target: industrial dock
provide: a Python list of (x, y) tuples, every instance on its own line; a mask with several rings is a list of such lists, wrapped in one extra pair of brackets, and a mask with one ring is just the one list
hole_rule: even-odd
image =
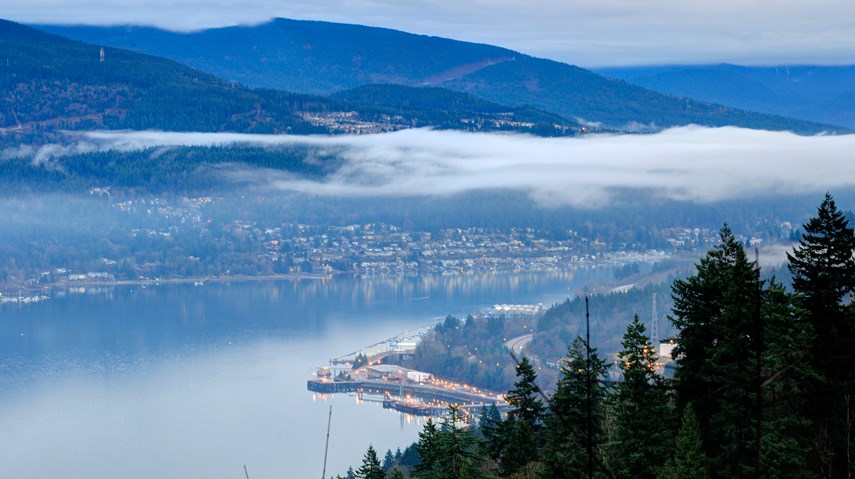
[(495, 392), (484, 390), (468, 385), (440, 379), (429, 373), (412, 370), (389, 362), (404, 359), (413, 354), (417, 340), (411, 335), (405, 340), (399, 337), (377, 343), (359, 353), (365, 362), (363, 366), (353, 368), (352, 364), (356, 357), (355, 353), (331, 360), (330, 367), (318, 368), (315, 378), (307, 380), (307, 390), (322, 394), (344, 393), (359, 396), (376, 397), (378, 402), (382, 400), (383, 407), (409, 414), (424, 416), (438, 416), (444, 413), (451, 404), (464, 411), (475, 412), (485, 406), (496, 405), (501, 411), (508, 407), (503, 395)]

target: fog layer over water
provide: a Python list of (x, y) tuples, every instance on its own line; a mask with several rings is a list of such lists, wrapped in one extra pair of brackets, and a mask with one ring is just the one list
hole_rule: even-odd
[(240, 478), (246, 464), (251, 477), (320, 477), (329, 404), (334, 406), (328, 473), (343, 474), (348, 465), (357, 465), (369, 443), (382, 450), (404, 447), (416, 439), (421, 423), (371, 404), (358, 405), (348, 396), (322, 398), (307, 391), (305, 383), (314, 368), (325, 365), (330, 357), (346, 354), (407, 329), (435, 323), (447, 314), (462, 315), (498, 303), (555, 303), (565, 298), (569, 287), (575, 289), (610, 274), (607, 269), (594, 272), (444, 276), (401, 279), (349, 279), (318, 280), (117, 288), (95, 295), (58, 295), (46, 303), (0, 309), (0, 459), (4, 477)]
[(781, 194), (804, 194), (855, 185), (855, 171), (850, 167), (851, 153), (855, 147), (855, 135), (804, 137), (785, 132), (773, 132), (732, 128), (682, 127), (651, 135), (598, 135), (576, 138), (544, 138), (512, 134), (474, 134), (448, 131), (408, 130), (388, 134), (332, 137), (313, 137), (201, 133), (133, 132), (101, 132), (88, 134), (84, 148), (128, 150), (166, 145), (307, 144), (340, 150), (345, 163), (339, 170), (323, 180), (306, 180), (269, 172), (243, 171), (234, 173), (236, 179), (249, 180), (277, 189), (335, 196), (395, 196), (450, 195), (486, 189), (506, 189), (524, 191), (543, 205), (604, 206), (617, 194), (637, 190), (655, 198), (690, 201), (703, 203)]

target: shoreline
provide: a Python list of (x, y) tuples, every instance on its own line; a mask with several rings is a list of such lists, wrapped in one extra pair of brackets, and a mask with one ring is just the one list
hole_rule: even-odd
[[(336, 277), (350, 275), (361, 276), (359, 271), (334, 271), (323, 273), (291, 273), (260, 275), (243, 275), (159, 278), (106, 280), (94, 278), (90, 279), (69, 281), (64, 279), (48, 283), (40, 283), (24, 285), (10, 285), (0, 286), (0, 297), (27, 297), (46, 293), (56, 289), (65, 288), (75, 288), (129, 286), (142, 286), (142, 287), (172, 284), (196, 284), (201, 285), (208, 283), (251, 282), (262, 281), (330, 280)], [(693, 254), (672, 254), (665, 257), (682, 262), (689, 258), (694, 258)], [(556, 268), (557, 271), (573, 272), (576, 268)], [(643, 280), (636, 285), (643, 285), (650, 281), (650, 277)], [(492, 271), (493, 273), (521, 271)], [(588, 265), (595, 267), (607, 265)], [(528, 272), (534, 273), (539, 271), (533, 270)], [(454, 274), (467, 274), (456, 272)]]
[(155, 286), (165, 284), (193, 284), (241, 282), (287, 280), (293, 281), (298, 280), (322, 280), (331, 279), (336, 276), (348, 273), (341, 272), (339, 273), (294, 273), (267, 275), (244, 275), (222, 276), (189, 277), (175, 278), (139, 279), (128, 279), (107, 281), (101, 280), (62, 281), (40, 284), (36, 287), (20, 287), (17, 292), (12, 289), (0, 289), (0, 296), (15, 297), (24, 296), (29, 294), (42, 293), (59, 288), (129, 286)]

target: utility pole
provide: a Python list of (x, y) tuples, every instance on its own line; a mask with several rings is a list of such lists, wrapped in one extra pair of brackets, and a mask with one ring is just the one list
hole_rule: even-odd
[(325, 448), (323, 468), (321, 479), (325, 479), (327, 460), (328, 447), (330, 434), (331, 417), (332, 411), (332, 405), (329, 409), (328, 424)]
[[(762, 476), (762, 432), (763, 410), (763, 389), (764, 383), (762, 365), (762, 356), (764, 349), (764, 337), (762, 311), (762, 289), (759, 289), (754, 310), (755, 320), (755, 356), (756, 354), (755, 362), (755, 412), (756, 418), (755, 429), (755, 478), (760, 479)], [(760, 273), (759, 254), (759, 247), (755, 247), (755, 266), (759, 277)]]
[(592, 445), (593, 427), (592, 404), (591, 362), (589, 304), (588, 295), (585, 295), (586, 317), (586, 378), (587, 400), (587, 437), (588, 479), (593, 479), (593, 449)]

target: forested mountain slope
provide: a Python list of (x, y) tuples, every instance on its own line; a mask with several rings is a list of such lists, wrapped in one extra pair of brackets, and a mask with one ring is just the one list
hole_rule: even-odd
[(381, 28), (321, 22), (276, 19), (260, 25), (228, 27), (189, 33), (178, 33), (139, 27), (39, 26), (46, 30), (77, 39), (165, 56), (226, 78), (254, 86), (312, 93), (330, 93), (372, 83), (393, 83), (411, 86), (437, 86), (467, 92), (484, 99), (514, 106), (530, 105), (572, 119), (580, 119), (609, 128), (644, 131), (690, 123), (712, 126), (729, 125), (772, 130), (789, 130), (809, 134), (842, 129), (831, 126), (767, 115), (749, 113), (720, 105), (662, 94), (618, 80), (613, 80), (578, 67), (533, 57), (503, 48), (407, 33)]
[[(423, 91), (398, 87), (385, 94), (383, 86), (370, 87), (357, 96), (334, 98), (268, 89), (254, 89), (186, 66), (174, 61), (115, 48), (99, 46), (70, 40), (7, 21), (0, 21), (0, 50), (6, 56), (0, 64), (0, 92), (5, 100), (0, 105), (0, 133), (4, 144), (43, 142), (44, 133), (57, 130), (120, 129), (218, 132), (223, 131), (254, 133), (326, 133), (375, 132), (427, 126), (475, 131), (512, 130), (553, 135), (574, 134), (577, 124), (552, 114), (494, 104), (460, 93), (436, 89), (424, 92), (431, 101), (420, 101), (417, 109), (408, 107)], [(401, 102), (403, 94), (413, 101)]]
[(690, 97), (723, 104), (736, 108), (785, 116), (812, 121), (855, 127), (855, 66), (818, 66), (814, 65), (757, 67), (720, 64), (716, 65), (659, 66), (600, 69), (599, 73), (668, 94)]
[(323, 105), (326, 99), (280, 92), (251, 90), (173, 61), (114, 48), (105, 48), (102, 62), (99, 47), (63, 38), (7, 21), (0, 21), (0, 50), (5, 58), (0, 64), (0, 90), (4, 99), (0, 107), (0, 127), (22, 131), (55, 128), (77, 129), (98, 128), (117, 128), (210, 131), (277, 132), (291, 131), (314, 132), (324, 130), (313, 127), (295, 114), (296, 107), (305, 108), (313, 103)]

